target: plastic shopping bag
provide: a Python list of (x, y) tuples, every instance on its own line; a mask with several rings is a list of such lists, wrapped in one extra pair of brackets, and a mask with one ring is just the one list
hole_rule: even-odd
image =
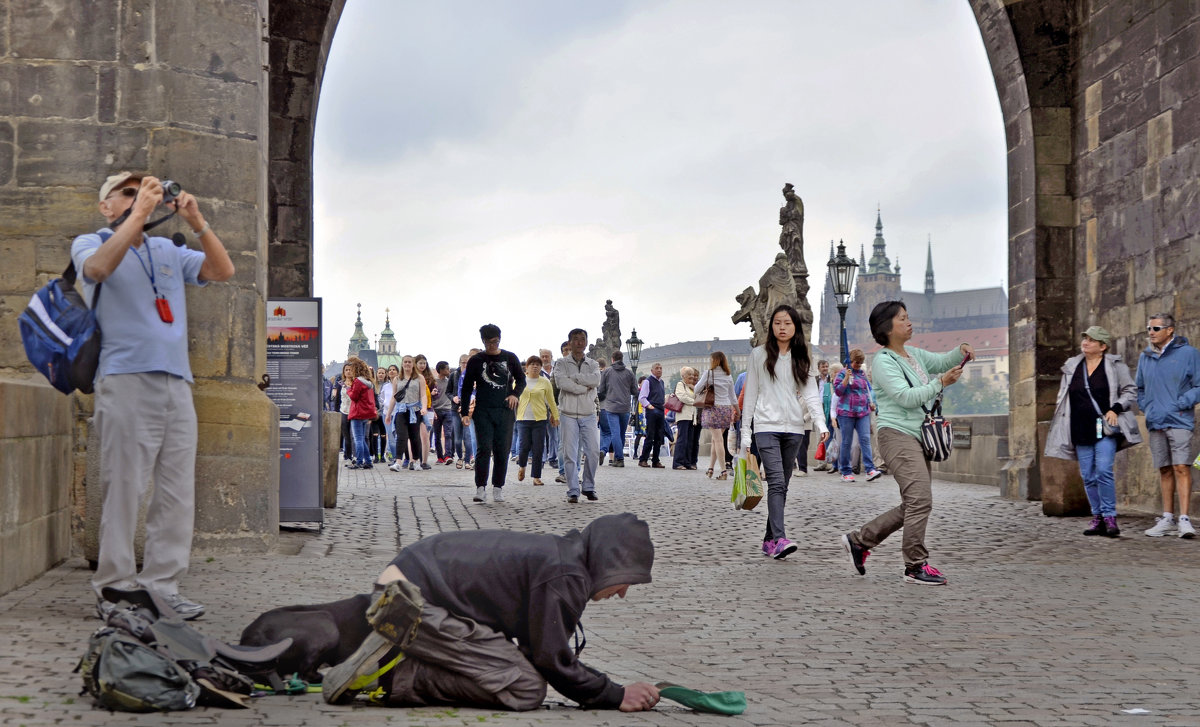
[(819, 461), (824, 461), (826, 458), (826, 445), (825, 441), (821, 441), (818, 445), (814, 454), (814, 458)]
[(764, 494), (762, 481), (756, 457), (748, 453), (746, 457), (737, 459), (733, 489), (731, 497), (735, 509), (744, 510), (752, 510), (761, 500)]

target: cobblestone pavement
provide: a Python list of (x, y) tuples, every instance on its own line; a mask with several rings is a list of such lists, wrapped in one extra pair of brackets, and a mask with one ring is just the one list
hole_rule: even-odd
[[(560, 533), (602, 514), (631, 510), (649, 521), (657, 550), (653, 584), (631, 588), (628, 599), (592, 604), (583, 617), (589, 640), (584, 660), (622, 680), (672, 681), (706, 690), (743, 689), (751, 706), (743, 717), (702, 716), (664, 702), (653, 712), (633, 715), (577, 710), (552, 693), (545, 710), (522, 714), (463, 709), (395, 710), (367, 706), (331, 707), (316, 694), (263, 698), (246, 711), (203, 709), (169, 715), (114, 715), (93, 708), (72, 671), (96, 622), (88, 594), (86, 563), (76, 559), (0, 599), (0, 719), (4, 724), (351, 725), (719, 724), (724, 725), (1200, 725), (1200, 642), (1195, 625), (1200, 579), (1200, 541), (1142, 537), (1151, 517), (1123, 517), (1124, 538), (1082, 538), (1083, 519), (1045, 519), (1038, 504), (1001, 501), (991, 487), (937, 482), (928, 542), (932, 562), (950, 577), (950, 586), (934, 588), (903, 584), (898, 534), (875, 551), (865, 578), (854, 575), (837, 542), (838, 536), (899, 501), (893, 479), (848, 484), (822, 473), (794, 480), (786, 525), (802, 549), (783, 562), (759, 555), (766, 509), (737, 513), (728, 503), (729, 482), (709, 481), (702, 472), (603, 467), (599, 476), (600, 502), (569, 505), (550, 472), (545, 488), (517, 482), (511, 465), (506, 503), (472, 504), (472, 472), (443, 467), (413, 472), (342, 472), (338, 509), (328, 511), (324, 530), (286, 530), (272, 553), (240, 556), (195, 554), (184, 592), (209, 605), (209, 614), (195, 624), (210, 635), (233, 640), (257, 614), (279, 604), (324, 602), (364, 590), (399, 547), (438, 531), (495, 527)], [(1125, 716), (1123, 708), (1151, 709), (1147, 716)]]

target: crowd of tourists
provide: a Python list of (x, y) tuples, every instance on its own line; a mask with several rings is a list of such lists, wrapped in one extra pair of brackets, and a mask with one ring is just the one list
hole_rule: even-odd
[[(902, 301), (884, 301), (871, 312), (871, 331), (880, 348), (868, 373), (863, 349), (851, 349), (845, 363), (809, 360), (806, 346), (790, 344), (804, 339), (799, 314), (787, 305), (775, 309), (767, 342), (752, 351), (747, 370), (734, 377), (725, 353), (715, 350), (704, 368), (683, 367), (673, 389), (664, 384), (660, 363), (636, 379), (617, 350), (611, 362), (585, 357), (586, 331), (572, 330), (555, 360), (547, 348), (522, 360), (499, 347), (499, 328), (480, 330), (483, 346), (460, 356), (456, 368), (441, 360), (431, 368), (425, 355), (404, 356), (400, 365), (374, 370), (353, 356), (329, 384), (328, 405), (343, 414), (343, 454), (350, 468), (430, 469), (437, 464), (475, 470), (476, 502), (486, 502), (489, 483), (494, 501), (503, 502), (508, 463), (516, 463), (518, 480), (541, 486), (548, 467), (570, 503), (597, 499), (596, 474), (598, 466), (624, 467), (627, 450), (640, 467), (665, 468), (664, 453), (673, 470), (703, 470), (706, 477), (722, 481), (733, 475), (735, 456), (755, 454), (767, 484), (768, 519), (761, 552), (782, 560), (798, 548), (786, 535), (783, 515), (789, 479), (810, 474), (809, 453), (815, 442), (817, 460), (810, 469), (827, 472), (845, 482), (875, 481), (888, 471), (900, 486), (901, 504), (841, 538), (856, 573), (864, 574), (869, 551), (894, 531), (904, 529), (905, 579), (915, 583), (942, 585), (946, 577), (929, 564), (923, 538), (932, 506), (932, 469), (920, 442), (927, 406), (958, 380), (974, 352), (967, 342), (947, 352), (928, 352), (909, 345), (914, 328)], [(1096, 325), (1082, 335), (1081, 353), (1066, 362), (1046, 455), (1077, 460), (1094, 517), (1084, 535), (1118, 536), (1113, 462), (1116, 451), (1142, 442), (1133, 412), (1136, 403), (1146, 413), (1152, 457), (1162, 477), (1163, 515), (1145, 535), (1195, 537), (1189, 516), (1191, 407), (1200, 399), (1200, 389), (1188, 389), (1191, 375), (1200, 378), (1200, 354), (1174, 333), (1174, 318), (1160, 313), (1148, 325), (1151, 343), (1139, 364), (1136, 384), (1127, 366), (1107, 350), (1111, 335)], [(702, 433), (708, 432), (708, 457), (700, 463)]]

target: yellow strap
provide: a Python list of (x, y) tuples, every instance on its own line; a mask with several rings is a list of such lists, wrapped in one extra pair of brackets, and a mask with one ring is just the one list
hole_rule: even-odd
[(375, 672), (371, 674), (363, 676), (351, 683), (347, 689), (352, 690), (360, 690), (376, 680), (389, 671), (404, 658), (404, 653), (399, 653), (395, 658)]

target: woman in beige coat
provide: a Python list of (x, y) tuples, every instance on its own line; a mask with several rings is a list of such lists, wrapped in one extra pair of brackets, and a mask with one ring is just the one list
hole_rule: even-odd
[(698, 379), (698, 373), (695, 368), (684, 366), (680, 371), (681, 381), (677, 383), (674, 393), (684, 407), (674, 416), (677, 428), (676, 441), (672, 459), (672, 470), (697, 470), (698, 441), (700, 431), (697, 420), (697, 410), (693, 405), (695, 401), (694, 386)]

